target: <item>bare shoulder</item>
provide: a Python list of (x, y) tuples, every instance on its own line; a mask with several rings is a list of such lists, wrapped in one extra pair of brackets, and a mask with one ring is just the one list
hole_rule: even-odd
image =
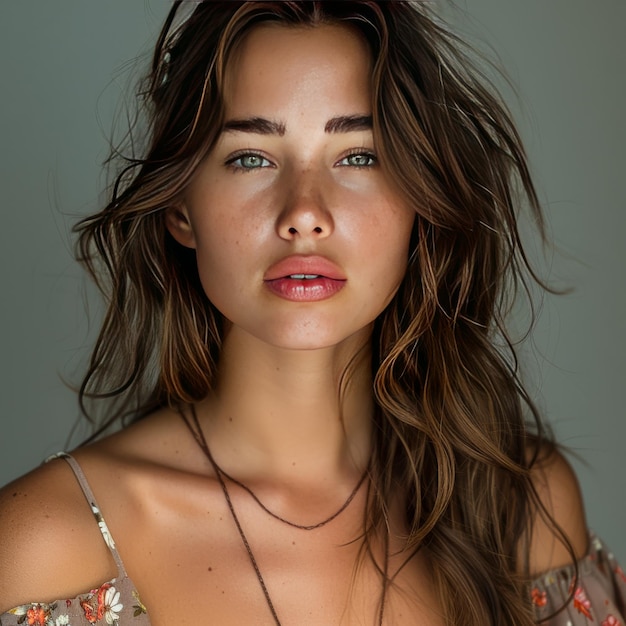
[[(38, 468), (0, 490), (0, 613), (21, 604), (73, 598), (110, 580), (118, 574), (117, 566), (101, 534), (90, 506), (69, 464), (64, 459), (57, 459)], [(182, 420), (170, 411), (162, 410), (136, 424), (91, 445), (72, 452), (87, 479), (127, 569), (138, 573), (142, 559), (135, 546), (146, 542), (152, 525), (164, 516), (154, 514), (182, 498), (186, 491), (180, 487), (186, 477), (194, 474), (204, 461)]]
[(0, 490), (0, 600), (0, 612), (28, 602), (43, 602), (73, 597), (115, 576), (115, 564), (103, 541), (91, 510), (68, 464), (64, 460), (58, 459), (40, 467)]
[(571, 545), (577, 558), (583, 557), (588, 548), (588, 532), (582, 495), (577, 478), (570, 464), (559, 451), (550, 446), (541, 451), (531, 471), (531, 477), (541, 505), (545, 511), (536, 511), (533, 525), (530, 552), (530, 561), (531, 573), (535, 575), (556, 568), (572, 563), (572, 556), (565, 543), (561, 540), (545, 514), (550, 516), (562, 531)]

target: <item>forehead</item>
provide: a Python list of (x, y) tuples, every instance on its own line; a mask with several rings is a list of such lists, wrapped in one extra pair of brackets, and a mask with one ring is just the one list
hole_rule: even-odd
[(251, 113), (248, 109), (284, 107), (312, 104), (312, 95), (317, 105), (334, 105), (358, 109), (362, 112), (371, 109), (371, 87), (372, 61), (368, 44), (359, 32), (346, 25), (290, 26), (265, 23), (250, 30), (236, 48), (226, 67), (224, 86), (224, 96), (227, 112), (237, 115)]

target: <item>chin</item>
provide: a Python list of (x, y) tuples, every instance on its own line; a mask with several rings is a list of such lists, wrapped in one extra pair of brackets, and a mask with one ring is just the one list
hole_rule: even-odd
[(271, 336), (265, 333), (257, 338), (277, 348), (295, 351), (307, 351), (326, 350), (335, 348), (352, 346), (356, 349), (360, 348), (370, 340), (373, 326), (372, 322), (364, 327), (353, 329), (340, 329), (333, 325), (318, 326), (314, 328), (309, 327), (305, 328), (299, 327), (291, 329), (283, 327)]
[(341, 347), (359, 349), (370, 340), (374, 323), (368, 319), (349, 318), (345, 314), (342, 319), (338, 319), (336, 312), (332, 314), (312, 315), (266, 315), (262, 316), (242, 315), (225, 316), (225, 336), (239, 343), (248, 344), (251, 349), (257, 349), (264, 345), (272, 348), (295, 351), (314, 351)]

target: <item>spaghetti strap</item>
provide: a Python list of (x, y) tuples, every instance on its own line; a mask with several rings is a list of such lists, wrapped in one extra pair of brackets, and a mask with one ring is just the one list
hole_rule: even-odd
[(82, 491), (90, 506), (104, 540), (112, 555), (118, 568), (120, 578), (125, 578), (127, 574), (121, 558), (116, 548), (114, 540), (102, 515), (93, 493), (81, 468), (77, 461), (69, 454), (65, 452), (60, 452), (48, 457), (45, 461), (46, 463), (57, 458), (62, 458), (69, 464), (80, 486)]

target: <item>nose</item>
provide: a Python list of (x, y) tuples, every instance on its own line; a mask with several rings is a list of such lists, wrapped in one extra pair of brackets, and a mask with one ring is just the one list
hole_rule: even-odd
[(310, 238), (315, 239), (322, 239), (328, 237), (334, 229), (334, 223), (323, 192), (321, 182), (315, 182), (305, 173), (297, 180), (291, 179), (282, 210), (277, 219), (276, 226), (277, 233), (282, 239), (291, 240)]

